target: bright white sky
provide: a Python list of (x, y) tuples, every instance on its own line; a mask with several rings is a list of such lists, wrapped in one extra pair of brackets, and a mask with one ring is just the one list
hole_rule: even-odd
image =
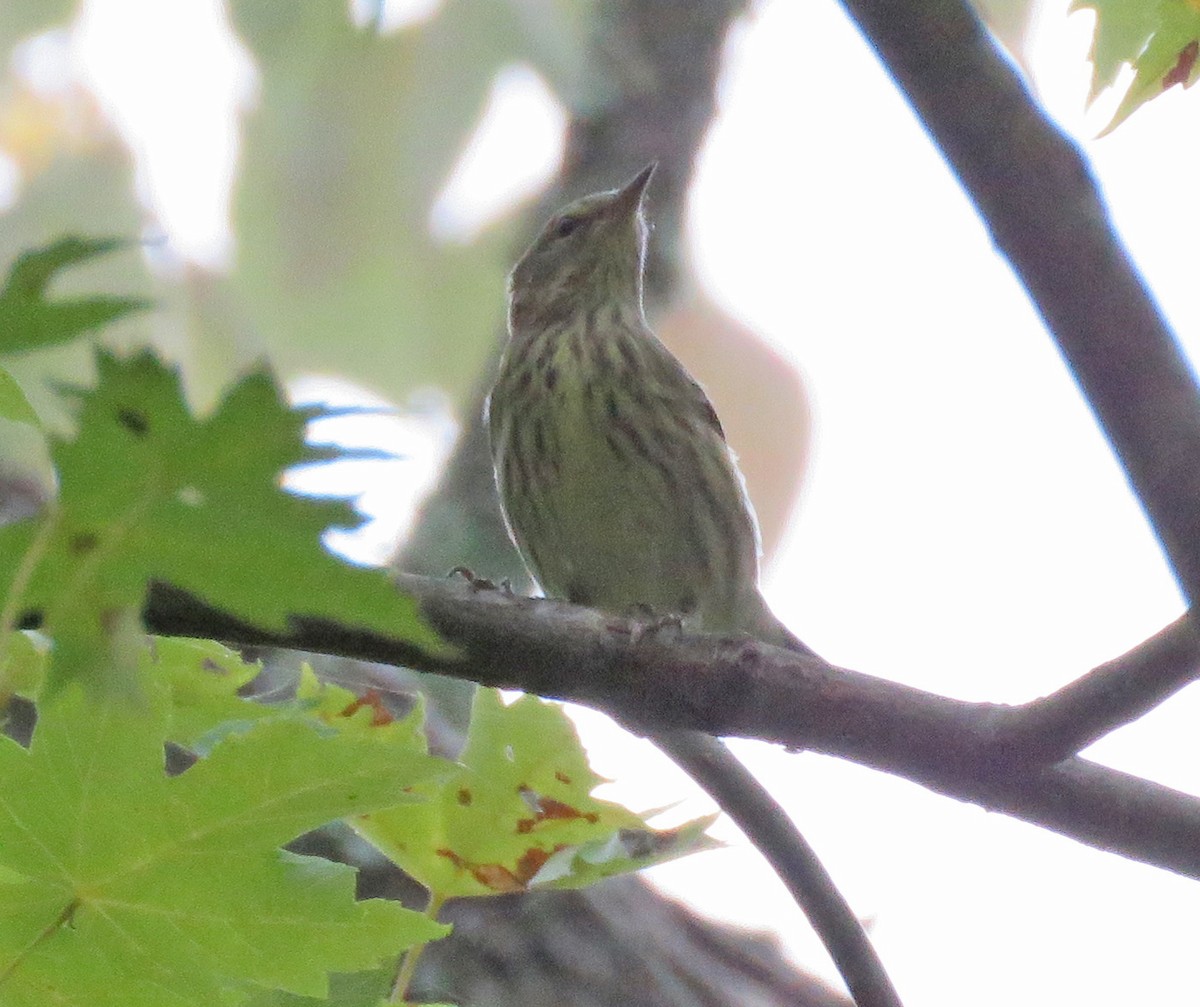
[[(962, 698), (1014, 703), (1046, 692), (1144, 639), (1181, 612), (1182, 604), (1137, 505), (1041, 325), (939, 157), (859, 37), (832, 0), (802, 3), (764, 2), (731, 42), (721, 110), (695, 184), (691, 217), (698, 268), (716, 297), (794, 361), (809, 382), (816, 418), (813, 461), (800, 510), (766, 587), (780, 616), (833, 662)], [(864, 918), (907, 1004), (925, 1007), (1176, 1002), (1194, 988), (1198, 886), (851, 765), (747, 744), (738, 748), (788, 806)], [(198, 260), (217, 264), (232, 246), (224, 216), (235, 104), (254, 97), (252, 65), (223, 35), (214, 0), (90, 0), (77, 48), (142, 157), (142, 180), (177, 248)], [(1031, 54), (1042, 99), (1090, 156), (1132, 255), (1192, 352), (1200, 325), (1193, 245), (1199, 98), (1176, 90), (1139, 112), (1110, 138), (1093, 141), (1113, 103), (1085, 117), (1089, 14), (1066, 15), (1066, 0), (1048, 0)], [(514, 69), (498, 92), (493, 114), (527, 130), (526, 160), (501, 156), (485, 128), (430, 218), (436, 233), (456, 241), (553, 171), (559, 146), (557, 112), (533, 74)], [(745, 841), (726, 829), (732, 848), (656, 870), (654, 880), (719, 916), (780, 931), (803, 965), (829, 977), (836, 975), (796, 909)], [(1098, 760), (1200, 793), (1194, 746), (1200, 698), (1194, 689), (1090, 752)], [(649, 745), (619, 737), (586, 710), (578, 718), (602, 772), (621, 781), (612, 792), (636, 808), (667, 805), (690, 787)], [(133, 50), (117, 25), (128, 17), (162, 41)], [(708, 810), (698, 797), (685, 812)]]

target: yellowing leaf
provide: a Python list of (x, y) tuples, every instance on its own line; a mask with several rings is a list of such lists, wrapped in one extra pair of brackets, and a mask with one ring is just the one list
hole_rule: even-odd
[(507, 707), (496, 690), (480, 689), (476, 695), (467, 741), (457, 773), (422, 791), (429, 801), (411, 808), (363, 815), (351, 822), (358, 831), (438, 898), (500, 894), (538, 887), (577, 888), (609, 875), (627, 872), (712, 846), (702, 834), (710, 820), (700, 820), (669, 832), (654, 831), (641, 817), (616, 804), (591, 797), (591, 791), (602, 780), (591, 771), (573, 726), (558, 705), (526, 695)]

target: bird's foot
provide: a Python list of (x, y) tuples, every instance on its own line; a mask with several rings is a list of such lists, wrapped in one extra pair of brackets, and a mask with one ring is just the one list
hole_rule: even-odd
[(625, 618), (619, 625), (611, 624), (609, 628), (615, 631), (628, 633), (632, 645), (636, 645), (641, 640), (659, 633), (667, 628), (672, 628), (682, 635), (683, 629), (683, 616), (677, 613), (656, 613), (650, 605), (639, 603), (630, 607)]
[(463, 565), (457, 565), (446, 576), (451, 577), (462, 577), (473, 590), (486, 591), (502, 590), (508, 596), (513, 594), (511, 582), (508, 578), (503, 578), (498, 584), (490, 579), (478, 576), (469, 568)]

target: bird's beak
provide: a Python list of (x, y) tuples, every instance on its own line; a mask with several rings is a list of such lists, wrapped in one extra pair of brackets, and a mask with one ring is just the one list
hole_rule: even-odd
[(644, 192), (656, 168), (656, 162), (651, 162), (627, 183), (617, 191), (612, 206), (613, 215), (623, 218), (634, 216), (641, 204)]

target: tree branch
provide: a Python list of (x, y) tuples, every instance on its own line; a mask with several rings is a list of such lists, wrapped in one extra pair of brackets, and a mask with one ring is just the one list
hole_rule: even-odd
[(1200, 799), (1075, 757), (1053, 765), (1032, 765), (1011, 749), (1009, 729), (1023, 709), (956, 701), (748, 640), (659, 632), (634, 640), (630, 623), (566, 603), (512, 596), (500, 590), (481, 590), (464, 581), (398, 575), (397, 587), (417, 600), (425, 617), (451, 646), (434, 654), (404, 641), (318, 619), (295, 616), (290, 632), (269, 632), (216, 611), (173, 589), (157, 588), (145, 613), (147, 627), (158, 633), (222, 639), (235, 646), (276, 646), (398, 665), (589, 704), (655, 734), (678, 727), (758, 739), (845, 758), (917, 782), (934, 791), (1027, 821), (1093, 846), (1200, 880)]
[(1117, 238), (1084, 159), (1069, 139), (1040, 112), (1010, 63), (1000, 56), (987, 32), (963, 0), (842, 0), (843, 5), (869, 41), (941, 150), (1041, 314), (1119, 458), (1191, 603), (1200, 599), (1200, 398), (1190, 366)]
[(1138, 719), (1184, 686), (1196, 680), (1200, 661), (1200, 639), (1191, 620), (1185, 615), (1129, 652), (1098, 667), (1050, 695), (1012, 710), (1001, 744), (1026, 763), (1050, 764), (1075, 754), (1117, 728)]
[(776, 872), (803, 911), (832, 958), (858, 1007), (902, 1007), (901, 1001), (860, 920), (855, 915), (816, 853), (790, 820), (772, 795), (720, 740), (698, 731), (669, 731), (652, 737), (654, 744), (680, 766), (717, 802), (719, 807), (734, 820)]

